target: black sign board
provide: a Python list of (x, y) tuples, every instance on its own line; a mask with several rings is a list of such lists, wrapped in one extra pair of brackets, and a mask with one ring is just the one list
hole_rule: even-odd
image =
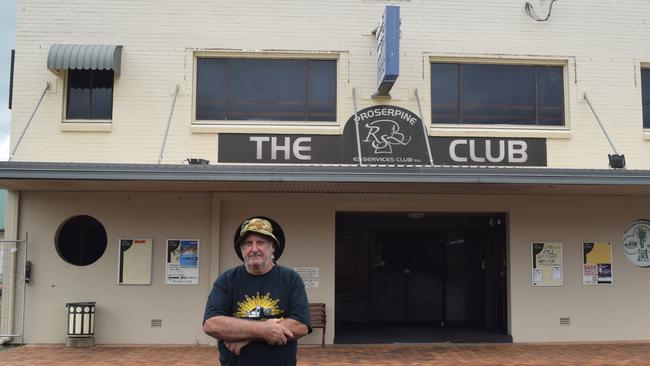
[[(385, 105), (378, 105), (361, 110), (350, 118), (345, 125), (343, 135), (264, 134), (241, 134), (219, 133), (219, 163), (274, 163), (297, 164), (359, 164), (359, 144), (362, 163), (369, 165), (430, 165), (429, 154), (426, 138), (421, 119), (414, 113), (403, 108)], [(434, 165), (489, 166), (546, 166), (546, 139), (506, 138), (428, 137)]]
[(359, 129), (359, 138), (361, 146), (361, 156), (363, 164), (390, 165), (425, 165), (429, 163), (425, 137), (421, 119), (414, 113), (399, 107), (380, 105), (363, 109), (349, 119), (346, 124), (343, 135), (345, 152), (344, 157), (344, 163), (358, 164), (359, 158), (357, 143), (357, 137), (355, 129), (357, 124)]
[(310, 164), (326, 164), (339, 163), (341, 159), (342, 148), (340, 135), (298, 135), (276, 134), (221, 134), (219, 136), (219, 162), (228, 163), (273, 163)]
[(481, 138), (459, 137), (429, 137), (430, 144), (435, 165), (489, 166), (547, 166), (546, 145), (546, 140), (539, 138)]

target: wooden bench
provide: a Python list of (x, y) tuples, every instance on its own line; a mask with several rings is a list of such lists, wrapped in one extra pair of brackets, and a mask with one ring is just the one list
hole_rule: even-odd
[(326, 307), (325, 303), (309, 303), (310, 312), (312, 329), (321, 328), (322, 330), (322, 347), (325, 347), (326, 320)]

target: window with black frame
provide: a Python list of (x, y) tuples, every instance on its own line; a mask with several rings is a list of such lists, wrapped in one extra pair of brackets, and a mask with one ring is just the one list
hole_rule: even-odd
[(650, 68), (641, 69), (642, 95), (643, 124), (643, 128), (650, 128)]
[(485, 124), (489, 125), (502, 124), (542, 126), (564, 126), (564, 79), (563, 66), (445, 63), (431, 63), (431, 116), (433, 124)]
[(336, 60), (264, 59), (203, 58), (197, 58), (196, 108), (196, 120), (261, 120), (284, 121), (336, 121)]
[(66, 119), (71, 120), (111, 120), (112, 118), (114, 73), (112, 70), (68, 70), (67, 95)]

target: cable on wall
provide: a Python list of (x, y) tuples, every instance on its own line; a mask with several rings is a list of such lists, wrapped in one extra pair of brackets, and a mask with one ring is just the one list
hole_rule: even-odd
[(551, 0), (547, 16), (545, 18), (541, 18), (535, 11), (533, 6), (530, 2), (526, 2), (525, 5), (525, 10), (528, 15), (533, 19), (539, 22), (547, 21), (550, 18), (552, 10), (553, 5), (556, 0)]

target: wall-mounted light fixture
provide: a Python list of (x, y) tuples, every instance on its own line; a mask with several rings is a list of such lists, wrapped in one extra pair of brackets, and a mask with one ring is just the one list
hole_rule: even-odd
[(187, 158), (186, 161), (191, 165), (207, 165), (211, 162), (210, 161), (205, 159), (199, 158)]
[(590, 109), (594, 115), (602, 131), (615, 154), (608, 154), (609, 166), (614, 169), (618, 169), (625, 168), (625, 158), (623, 154), (619, 154), (612, 141), (606, 131), (603, 125), (591, 104), (588, 98), (585, 92), (583, 96)]

